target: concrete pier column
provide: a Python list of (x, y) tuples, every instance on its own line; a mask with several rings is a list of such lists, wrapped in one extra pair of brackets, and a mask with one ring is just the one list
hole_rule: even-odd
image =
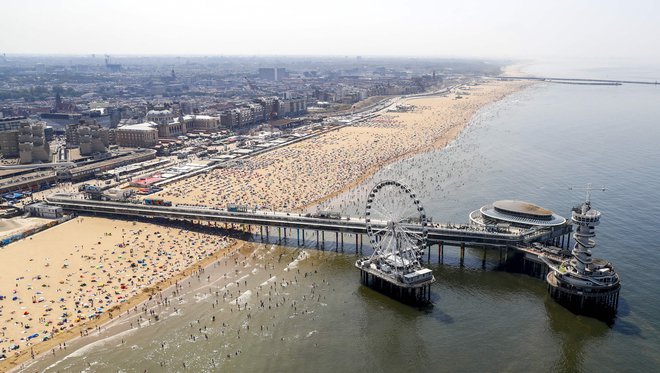
[(482, 269), (485, 269), (486, 265), (487, 248), (483, 248), (482, 266), (482, 267)]
[(287, 239), (287, 229), (285, 226), (284, 231), (284, 240), (286, 243)]
[(297, 229), (297, 245), (300, 246), (300, 229)]
[(341, 247), (343, 253), (344, 243), (344, 234), (342, 231), (341, 236)]
[(465, 247), (465, 243), (463, 242), (461, 242), (460, 249), (460, 266), (462, 266), (464, 265)]
[(278, 242), (281, 242), (281, 227), (278, 227)]
[(316, 234), (316, 246), (318, 249), (319, 245), (319, 232), (317, 229)]
[(338, 251), (339, 245), (339, 232), (336, 232), (336, 251)]
[(444, 256), (443, 247), (443, 243), (441, 240), (438, 244), (438, 249), (439, 263), (442, 264), (444, 263)]
[(263, 242), (263, 226), (260, 226), (260, 241)]
[(356, 255), (357, 255), (359, 250), (358, 243), (358, 235), (356, 232), (355, 241), (355, 245)]
[(325, 231), (321, 231), (321, 246), (324, 250), (325, 246), (325, 240), (324, 235)]
[(266, 240), (269, 241), (269, 227), (267, 226), (265, 227), (266, 233)]
[(425, 249), (427, 252), (427, 263), (431, 264), (430, 263), (430, 254), (431, 250), (429, 245), (428, 247), (425, 247)]

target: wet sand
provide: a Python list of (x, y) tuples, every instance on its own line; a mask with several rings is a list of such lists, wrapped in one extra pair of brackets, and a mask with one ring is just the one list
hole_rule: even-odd
[(529, 85), (528, 82), (501, 81), (489, 80), (477, 86), (467, 86), (459, 90), (461, 99), (456, 94), (408, 99), (402, 103), (415, 107), (411, 112), (386, 112), (371, 120), (341, 129), (246, 160), (236, 167), (220, 169), (169, 185), (159, 196), (169, 200), (176, 204), (205, 205), (223, 208), (230, 202), (260, 208), (297, 211), (348, 190), (388, 163), (419, 153), (442, 147), (455, 138), (467, 124), (474, 113), (483, 106), (498, 100)]
[[(263, 244), (246, 244), (243, 248), (198, 269), (190, 277), (119, 316), (109, 323), (70, 343), (66, 351), (60, 349), (24, 366), (27, 371), (80, 371), (89, 368), (98, 371), (116, 370), (155, 371), (187, 369), (198, 371), (221, 367), (230, 371), (242, 370), (246, 363), (243, 353), (251, 354), (251, 348), (277, 343), (321, 343), (314, 326), (317, 312), (328, 306), (326, 298), (342, 293), (329, 294), (330, 285), (320, 270), (330, 256), (342, 255), (305, 249), (295, 250)], [(304, 334), (291, 336), (292, 328), (300, 328), (304, 324)], [(141, 354), (141, 359), (125, 361), (121, 358)]]
[[(14, 351), (5, 353), (12, 360), (0, 362), (1, 369), (30, 358), (30, 352), (37, 354), (54, 350), (71, 338), (82, 336), (109, 319), (109, 310), (119, 305), (116, 314), (143, 302), (178, 278), (183, 278), (205, 258), (217, 252), (218, 247), (229, 247), (227, 238), (148, 224), (92, 218), (72, 221), (1, 250), (0, 262), (9, 264), (10, 269), (0, 275), (0, 289), (8, 298), (1, 301), (2, 348), (19, 343), (21, 356), (16, 360)], [(462, 99), (454, 95), (409, 99), (405, 103), (415, 107), (411, 112), (385, 113), (374, 119), (255, 157), (234, 168), (217, 170), (170, 185), (159, 195), (178, 204), (199, 204), (223, 207), (232, 202), (276, 209), (299, 209), (332, 197), (358, 184), (384, 165), (412, 155), (444, 146), (458, 135), (478, 109), (530, 84), (522, 82), (489, 81), (460, 90)], [(104, 311), (90, 324), (84, 320), (101, 307)], [(35, 344), (46, 336), (56, 335), (51, 341)], [(40, 335), (28, 341), (27, 337), (35, 333)]]
[[(0, 350), (10, 359), (0, 362), (3, 371), (19, 356), (24, 359), (55, 347), (76, 335), (83, 335), (88, 329), (105, 321), (128, 306), (138, 304), (158, 289), (187, 274), (201, 262), (227, 253), (235, 242), (227, 237), (172, 227), (136, 222), (89, 217), (80, 217), (8, 246), (0, 250), (0, 262), (4, 265), (0, 276)], [(11, 350), (12, 345), (19, 346), (17, 350)]]

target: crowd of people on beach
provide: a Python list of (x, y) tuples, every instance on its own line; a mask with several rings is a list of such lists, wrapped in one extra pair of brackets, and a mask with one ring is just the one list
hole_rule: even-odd
[[(409, 100), (414, 109), (409, 111), (384, 113), (377, 117), (239, 162), (234, 167), (220, 168), (173, 183), (155, 196), (180, 204), (225, 208), (229, 204), (245, 205), (251, 208), (284, 211), (301, 209), (338, 192), (363, 179), (383, 165), (418, 152), (444, 146), (455, 137), (479, 108), (506, 95), (517, 88), (503, 89), (484, 84), (470, 89), (470, 94), (459, 101), (450, 96)], [(22, 266), (7, 272), (12, 278), (12, 288), (0, 288), (0, 356), (22, 350), (106, 312), (142, 291), (174, 276), (231, 243), (227, 237), (178, 226), (158, 226), (136, 221), (132, 226), (106, 228), (91, 242), (71, 244), (64, 255), (55, 258), (45, 255), (29, 259)], [(237, 278), (240, 268), (226, 274), (224, 287), (208, 286), (209, 294), (215, 298), (210, 307), (245, 314), (245, 319), (232, 330), (238, 334), (249, 328), (251, 314), (288, 306), (297, 314), (307, 312), (301, 301), (288, 298), (283, 290), (312, 275), (292, 266), (283, 270), (288, 275), (271, 275), (258, 286), (248, 285), (248, 280)], [(170, 295), (159, 294), (132, 312), (142, 312), (134, 327), (158, 320), (164, 315), (156, 309), (176, 309), (177, 299), (182, 299), (183, 284), (178, 283)], [(411, 182), (430, 193), (444, 176), (459, 172), (469, 164), (455, 164), (440, 173), (420, 177)], [(228, 260), (234, 260), (234, 269), (251, 265), (248, 259), (235, 252)], [(192, 340), (208, 339), (206, 324), (189, 334)], [(338, 207), (343, 210), (350, 204), (357, 211), (363, 206), (364, 200), (344, 201)], [(305, 302), (311, 299), (318, 303), (322, 300), (311, 285), (310, 292), (302, 298)], [(80, 230), (91, 229), (84, 218), (78, 218), (66, 224), (78, 225)], [(199, 282), (214, 280), (200, 269), (194, 274)], [(260, 333), (267, 335), (275, 325), (258, 325)], [(216, 321), (215, 312), (211, 322), (221, 322), (226, 334), (231, 328), (226, 321)], [(265, 263), (262, 272), (275, 268), (275, 263)], [(237, 356), (242, 352), (238, 349), (227, 354), (226, 359)], [(62, 191), (75, 191), (69, 184), (57, 187)], [(365, 195), (369, 186), (363, 186), (354, 192)], [(419, 160), (410, 167), (425, 167)], [(81, 338), (88, 335), (82, 330)]]
[[(217, 231), (211, 234), (178, 226), (161, 227), (135, 222), (122, 229), (118, 226), (101, 228), (105, 231), (91, 242), (74, 244), (65, 255), (29, 258), (20, 268), (5, 269), (2, 276), (13, 276), (12, 289), (0, 289), (0, 318), (4, 321), (0, 327), (0, 351), (5, 356), (50, 338), (87, 320), (94, 319), (147, 288), (152, 287), (180, 273), (184, 270), (228, 245), (231, 241), (225, 236), (218, 235)], [(69, 223), (84, 229), (91, 229), (86, 222), (89, 218), (80, 217)]]
[[(493, 100), (491, 96), (496, 90), (487, 84), (472, 87), (471, 94), (460, 100), (454, 100), (451, 96), (445, 97), (422, 98), (410, 100), (413, 110), (402, 112), (388, 112), (363, 122), (245, 160), (233, 167), (221, 168), (172, 184), (159, 195), (176, 203), (191, 203), (222, 208), (231, 203), (256, 208), (274, 209), (280, 211), (297, 210), (345, 188), (376, 168), (406, 155), (443, 146), (461, 130), (475, 111), (485, 103)], [(498, 97), (504, 94), (497, 90)]]
[[(282, 321), (301, 317), (313, 319), (318, 308), (326, 305), (326, 293), (331, 289), (330, 284), (324, 277), (318, 277), (320, 254), (310, 254), (305, 250), (290, 252), (271, 245), (251, 245), (246, 252), (234, 251), (205, 267), (196, 268), (187, 279), (174, 283), (171, 287), (162, 289), (138, 306), (132, 307), (117, 315), (113, 324), (95, 329), (90, 333), (81, 333), (81, 337), (91, 341), (122, 335), (118, 348), (124, 348), (126, 331), (136, 330), (164, 322), (178, 325), (176, 332), (164, 333), (161, 340), (153, 341), (156, 349), (153, 354), (151, 364), (157, 364), (160, 369), (200, 369), (200, 364), (213, 368), (229, 363), (241, 356), (243, 347), (256, 341), (275, 340), (281, 343), (293, 337), (291, 330), (282, 329)], [(212, 354), (204, 354), (203, 360), (197, 357), (188, 359), (187, 355), (175, 351), (183, 340), (190, 344), (203, 343), (207, 345), (193, 348), (197, 352), (213, 350)], [(53, 356), (61, 355), (59, 346), (50, 352)], [(307, 338), (311, 337), (316, 331), (307, 331)]]

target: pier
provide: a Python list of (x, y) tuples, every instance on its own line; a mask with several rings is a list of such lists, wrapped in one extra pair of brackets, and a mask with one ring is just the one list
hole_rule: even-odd
[(621, 80), (596, 79), (580, 78), (543, 77), (514, 76), (513, 76), (500, 76), (499, 79), (504, 80), (522, 80), (541, 81), (559, 83), (567, 84), (596, 85), (614, 85), (631, 84), (654, 85), (660, 84), (658, 81), (643, 81)]
[[(367, 235), (373, 254), (356, 259), (355, 266), (360, 272), (360, 280), (362, 284), (407, 303), (426, 304), (430, 302), (431, 285), (435, 280), (431, 270), (422, 266), (431, 261), (431, 253), (437, 244), (438, 263), (443, 263), (446, 247), (456, 247), (460, 252), (460, 266), (464, 265), (466, 247), (483, 250), (482, 265), (485, 269), (486, 250), (499, 250), (500, 265), (517, 267), (513, 270), (523, 272), (546, 281), (550, 295), (558, 302), (576, 312), (610, 319), (616, 315), (620, 285), (611, 265), (600, 259), (590, 260), (589, 248), (593, 248), (593, 226), (597, 224), (600, 213), (590, 209), (588, 202), (580, 210), (574, 209), (571, 221), (538, 206), (522, 201), (497, 201), (469, 214), (470, 225), (457, 226), (441, 224), (431, 224), (427, 219), (421, 203), (407, 186), (393, 181), (386, 181), (378, 184), (369, 195), (365, 217), (352, 217), (335, 214), (301, 214), (263, 210), (233, 211), (213, 207), (180, 205), (176, 206), (148, 205), (132, 202), (115, 202), (84, 199), (81, 195), (59, 194), (48, 197), (47, 202), (69, 211), (87, 214), (205, 222), (251, 233), (259, 226), (259, 237), (270, 241), (271, 229), (277, 229), (277, 242), (287, 244), (295, 233), (295, 242), (299, 246), (306, 241), (306, 230), (314, 233), (317, 248), (326, 249), (326, 233), (334, 233), (334, 251), (343, 251), (346, 233), (355, 238), (355, 255), (363, 254), (363, 236)], [(384, 208), (389, 197), (379, 195), (389, 188), (400, 188), (397, 196), (410, 203), (407, 213), (401, 201), (393, 201), (398, 210)], [(578, 226), (578, 230), (570, 241), (573, 226)]]
[[(286, 212), (266, 211), (260, 210), (249, 212), (231, 212), (218, 208), (195, 206), (161, 206), (119, 202), (88, 200), (69, 195), (51, 195), (45, 200), (51, 205), (60, 206), (65, 210), (79, 213), (100, 214), (115, 216), (136, 216), (146, 218), (162, 218), (178, 220), (197, 221), (231, 224), (247, 229), (252, 226), (265, 228), (270, 227), (283, 229), (284, 237), (287, 238), (287, 230), (295, 230), (299, 234), (306, 230), (316, 232), (336, 232), (343, 241), (343, 234), (356, 234), (356, 242), (358, 237), (367, 234), (367, 221), (363, 218), (343, 216), (336, 218), (324, 218)], [(555, 229), (523, 229), (510, 232), (491, 232), (470, 228), (466, 226), (455, 226), (435, 224), (428, 226), (428, 241), (430, 246), (437, 245), (440, 251), (442, 245), (462, 245), (495, 248), (510, 248), (535, 242), (552, 241), (570, 232), (570, 224)], [(386, 221), (370, 220), (371, 226), (381, 229), (386, 226)], [(413, 232), (421, 233), (420, 224), (410, 223), (405, 226)]]

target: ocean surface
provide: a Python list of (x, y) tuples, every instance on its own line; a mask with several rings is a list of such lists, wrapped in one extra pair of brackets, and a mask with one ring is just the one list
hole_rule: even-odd
[[(545, 370), (561, 372), (629, 371), (660, 371), (660, 292), (658, 288), (660, 248), (660, 87), (637, 85), (607, 86), (583, 86), (540, 83), (481, 110), (466, 130), (450, 146), (389, 165), (357, 188), (319, 207), (355, 215), (363, 215), (366, 192), (380, 179), (397, 179), (414, 187), (429, 216), (436, 222), (468, 223), (468, 212), (499, 199), (518, 199), (532, 202), (569, 217), (571, 208), (584, 200), (586, 183), (605, 189), (592, 192), (592, 205), (603, 212), (593, 256), (610, 259), (623, 280), (617, 319), (611, 324), (571, 313), (549, 298), (543, 280), (498, 270), (498, 252), (487, 252), (487, 267), (481, 268), (482, 250), (468, 249), (465, 267), (460, 267), (457, 248), (445, 247), (444, 264), (438, 264), (438, 252), (432, 252), (432, 268), (437, 281), (432, 288), (433, 307), (420, 309), (404, 305), (360, 285), (358, 274), (354, 268), (355, 237), (346, 235), (342, 251), (335, 252), (334, 234), (326, 234), (325, 250), (316, 249), (316, 235), (306, 231), (305, 247), (296, 247), (296, 231), (289, 231), (289, 246), (276, 246), (277, 234), (271, 228), (270, 243), (261, 243), (257, 236), (255, 248), (246, 249), (185, 282), (177, 295), (166, 293), (171, 303), (122, 316), (106, 330), (66, 344), (68, 348), (28, 366), (27, 371), (67, 372), (78, 371), (130, 372), (191, 371), (295, 372), (498, 371), (523, 372)], [(654, 71), (630, 71), (609, 67), (607, 78), (623, 79), (633, 77), (655, 81)], [(564, 76), (598, 76), (598, 71), (573, 69), (559, 72)], [(235, 260), (241, 269), (226, 273)]]

